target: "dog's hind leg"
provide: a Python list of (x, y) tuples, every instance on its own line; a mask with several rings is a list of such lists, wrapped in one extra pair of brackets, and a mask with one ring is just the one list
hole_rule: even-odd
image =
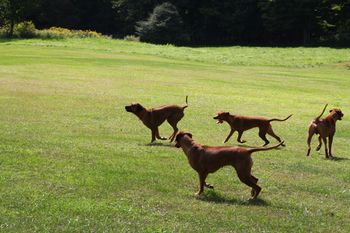
[(265, 142), (263, 146), (265, 146), (269, 144), (270, 143), (266, 137), (267, 129), (265, 131), (265, 128), (259, 128), (259, 137), (265, 141), (263, 142)]
[(252, 199), (256, 199), (259, 194), (261, 190), (261, 187), (256, 184), (254, 179), (252, 178), (250, 174), (243, 173), (238, 174), (238, 176), (241, 181), (242, 182), (253, 189), (251, 191)]
[(170, 125), (172, 126), (173, 130), (173, 132), (169, 138), (170, 142), (172, 142), (175, 138), (176, 135), (178, 131), (177, 123), (183, 118), (184, 114), (182, 113), (177, 115), (176, 115), (168, 118), (167, 120)]
[(316, 126), (312, 124), (310, 124), (308, 134), (307, 143), (308, 147), (307, 156), (311, 155), (310, 154), (311, 148), (311, 142), (312, 138), (315, 133), (315, 128)]
[(251, 174), (251, 178), (255, 181), (253, 182), (257, 183), (259, 179), (252, 175)]
[[(272, 128), (270, 124), (269, 127), (267, 131), (267, 135), (268, 134), (273, 137), (279, 142), (281, 142), (280, 136), (279, 138), (275, 133), (274, 133)], [(283, 143), (282, 146), (285, 146)]]
[(322, 143), (322, 138), (320, 135), (318, 138), (319, 143), (316, 149), (316, 151), (319, 151), (321, 149)]

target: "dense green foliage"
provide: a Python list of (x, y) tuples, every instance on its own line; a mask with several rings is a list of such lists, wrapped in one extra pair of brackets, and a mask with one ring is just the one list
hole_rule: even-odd
[(169, 43), (174, 44), (184, 43), (186, 41), (186, 37), (184, 33), (183, 23), (175, 6), (170, 3), (166, 2), (162, 4), (154, 8), (154, 9), (147, 21), (142, 21), (138, 22), (138, 26), (136, 28), (136, 33), (140, 38), (141, 41), (154, 43), (159, 44), (165, 44)]
[[(256, 47), (192, 48), (101, 39), (73, 39), (62, 40), (0, 40), (0, 232), (256, 232), (349, 232), (350, 172), (350, 123), (348, 111), (350, 100), (350, 49), (312, 48), (262, 48)], [(215, 186), (215, 191), (206, 190), (202, 198), (196, 199), (193, 194), (197, 190), (198, 177), (190, 167), (182, 151), (165, 142), (149, 145), (150, 133), (136, 117), (125, 111), (124, 106), (132, 102), (140, 102), (148, 108), (170, 103), (183, 104), (189, 94), (189, 106), (185, 111), (185, 116), (178, 125), (180, 129), (191, 131), (198, 142), (211, 145), (221, 145), (229, 130), (228, 125), (216, 125), (212, 117), (218, 110), (247, 115), (262, 115), (268, 117), (284, 117), (292, 113), (293, 117), (285, 122), (273, 122), (274, 131), (286, 141), (286, 148), (254, 154), (253, 174), (258, 177), (262, 191), (257, 202), (249, 202), (250, 189), (241, 183), (231, 167), (227, 167), (209, 176), (207, 181)], [(312, 151), (311, 157), (305, 157), (307, 128), (311, 119), (319, 114), (325, 103), (342, 109), (345, 114), (344, 119), (338, 123), (334, 144), (334, 160), (324, 160), (324, 152)], [(258, 146), (263, 143), (257, 134), (257, 128), (244, 133), (243, 139), (247, 140), (246, 146)], [(173, 130), (166, 122), (160, 129), (161, 136), (169, 136)], [(227, 145), (237, 145), (234, 135)], [(318, 145), (314, 137), (313, 149)], [(277, 143), (271, 137), (271, 144)]]
[[(40, 29), (54, 26), (75, 29), (93, 30), (117, 37), (136, 34), (138, 22), (145, 22), (153, 17), (151, 15), (155, 8), (165, 2), (169, 2), (175, 6), (179, 15), (175, 17), (182, 23), (180, 35), (186, 35), (188, 45), (221, 45), (225, 44), (268, 45), (318, 45), (323, 44), (339, 46), (350, 46), (350, 0), (227, 0), (219, 1), (211, 0), (203, 1), (181, 0), (148, 0), (144, 1), (134, 0), (39, 0), (32, 1), (24, 0), (0, 0), (0, 24), (13, 25), (23, 20), (32, 20)], [(164, 35), (156, 36), (158, 40), (170, 38), (167, 42), (173, 42), (171, 36), (164, 34), (172, 30), (173, 25), (169, 25), (169, 29), (163, 26)]]
[(7, 30), (9, 36), (12, 37), (14, 32), (14, 28), (16, 23), (19, 23), (29, 16), (30, 12), (33, 13), (36, 9), (40, 7), (39, 1), (42, 1), (40, 0), (0, 0), (0, 26), (4, 26)]

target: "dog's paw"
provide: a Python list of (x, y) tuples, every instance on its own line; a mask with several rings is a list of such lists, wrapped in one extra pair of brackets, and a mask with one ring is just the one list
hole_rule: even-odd
[(198, 198), (199, 197), (201, 197), (201, 194), (204, 192), (200, 191), (197, 191), (199, 192), (194, 193), (194, 196)]
[(254, 197), (256, 192), (255, 191), (253, 188), (251, 191), (251, 197)]

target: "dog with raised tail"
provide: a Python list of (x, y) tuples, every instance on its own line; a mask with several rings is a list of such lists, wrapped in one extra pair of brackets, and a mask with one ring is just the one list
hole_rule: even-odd
[[(222, 124), (225, 120), (230, 126), (231, 130), (224, 142), (225, 143), (228, 141), (235, 131), (239, 132), (238, 133), (237, 141), (240, 143), (244, 143), (247, 141), (241, 139), (244, 131), (257, 127), (259, 128), (259, 137), (265, 142), (263, 146), (270, 144), (268, 140), (265, 135), (268, 134), (273, 137), (279, 142), (283, 141), (276, 135), (272, 129), (271, 122), (276, 121), (280, 121), (280, 122), (288, 120), (292, 115), (292, 114), (284, 119), (276, 119), (278, 118), (269, 119), (264, 117), (256, 116), (249, 116), (233, 115), (228, 112), (219, 112), (213, 119), (217, 120), (217, 124)], [(283, 143), (282, 146), (286, 146)]]
[(283, 141), (276, 146), (261, 148), (247, 148), (223, 146), (208, 146), (199, 144), (194, 141), (191, 133), (179, 132), (175, 138), (177, 148), (181, 147), (185, 154), (191, 167), (198, 173), (199, 179), (199, 190), (195, 195), (200, 195), (203, 191), (205, 187), (212, 189), (215, 187), (205, 182), (209, 173), (213, 173), (223, 167), (229, 165), (234, 167), (241, 182), (252, 188), (251, 193), (252, 199), (256, 199), (261, 190), (261, 187), (257, 185), (258, 179), (250, 173), (253, 163), (251, 156), (254, 152), (270, 150), (278, 147), (282, 145)]
[[(316, 149), (318, 151), (320, 150), (322, 145), (322, 141), (323, 141), (325, 148), (325, 155), (327, 159), (333, 157), (332, 152), (332, 148), (333, 138), (335, 134), (336, 130), (336, 122), (337, 120), (341, 120), (344, 115), (340, 109), (336, 108), (334, 108), (330, 110), (330, 114), (324, 118), (320, 118), (324, 113), (328, 105), (327, 103), (319, 116), (312, 120), (309, 126), (307, 142), (308, 147), (307, 156), (311, 155), (310, 154), (311, 146), (311, 140), (314, 134), (319, 134), (319, 135), (318, 139), (319, 143)], [(328, 149), (327, 146), (327, 138), (329, 139), (328, 142)]]
[(184, 114), (184, 109), (188, 107), (188, 96), (186, 96), (186, 104), (182, 106), (174, 105), (165, 105), (160, 107), (147, 109), (138, 103), (132, 104), (128, 106), (125, 106), (125, 110), (134, 114), (142, 121), (145, 126), (151, 129), (151, 143), (158, 139), (163, 140), (167, 140), (167, 138), (161, 137), (158, 128), (166, 119), (173, 129), (173, 132), (169, 138), (171, 143), (173, 141), (178, 131), (177, 125), (179, 121), (183, 118)]

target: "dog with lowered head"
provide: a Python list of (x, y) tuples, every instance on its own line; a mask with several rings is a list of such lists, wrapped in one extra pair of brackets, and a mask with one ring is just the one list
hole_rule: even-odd
[(182, 148), (188, 159), (190, 166), (199, 174), (199, 190), (195, 195), (200, 195), (203, 191), (205, 187), (213, 189), (212, 185), (206, 183), (206, 179), (209, 173), (213, 173), (223, 167), (229, 165), (234, 167), (241, 182), (252, 188), (251, 193), (252, 199), (256, 199), (261, 190), (261, 187), (257, 185), (258, 179), (251, 174), (251, 170), (253, 163), (251, 156), (253, 152), (269, 150), (276, 148), (283, 144), (283, 141), (275, 146), (264, 148), (249, 148), (221, 146), (207, 146), (196, 143), (192, 138), (192, 133), (179, 132), (175, 138), (177, 148)]
[(138, 103), (129, 105), (130, 106), (125, 106), (125, 110), (134, 114), (142, 121), (145, 126), (151, 129), (151, 143), (157, 139), (164, 140), (168, 139), (160, 136), (158, 128), (166, 119), (170, 125), (171, 125), (174, 131), (169, 138), (171, 142), (174, 140), (175, 136), (178, 131), (177, 124), (184, 116), (184, 109), (188, 107), (188, 96), (186, 96), (186, 105), (182, 106), (174, 105), (167, 105), (156, 108), (151, 108), (147, 109)]

